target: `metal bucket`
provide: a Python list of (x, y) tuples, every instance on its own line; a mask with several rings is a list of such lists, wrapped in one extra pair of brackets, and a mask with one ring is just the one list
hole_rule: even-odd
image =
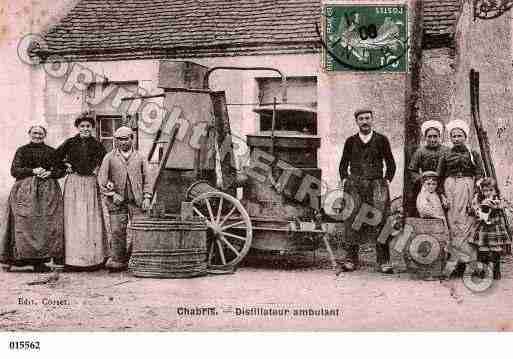
[(203, 180), (202, 180), (192, 183), (186, 192), (186, 198), (190, 201), (191, 201), (203, 194), (210, 192), (215, 192), (220, 191), (208, 183), (210, 182)]
[(206, 274), (208, 262), (207, 253), (207, 227), (199, 222), (187, 222), (171, 219), (141, 218), (133, 221), (128, 227), (128, 235), (132, 243), (132, 252), (129, 264), (129, 269), (135, 276), (142, 277), (167, 278), (186, 278), (200, 276)]

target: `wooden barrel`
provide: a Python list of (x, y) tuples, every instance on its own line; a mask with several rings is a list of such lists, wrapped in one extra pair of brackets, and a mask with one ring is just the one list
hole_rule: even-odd
[(211, 186), (209, 182), (204, 180), (200, 180), (191, 184), (189, 188), (186, 191), (186, 198), (190, 201), (191, 201), (203, 194), (210, 192), (218, 192), (219, 190), (212, 186)]
[[(405, 222), (405, 230), (407, 234), (406, 241), (398, 244), (399, 236), (390, 243), (390, 248), (394, 251), (400, 251), (404, 261), (407, 271), (412, 274), (417, 278), (437, 277), (442, 275), (444, 271), (446, 262), (446, 247), (449, 241), (449, 231), (447, 226), (442, 219), (428, 219), (424, 218), (406, 217)], [(407, 225), (410, 229), (406, 229)]]
[(132, 245), (132, 251), (129, 263), (129, 269), (135, 276), (142, 277), (167, 278), (183, 278), (194, 277), (206, 274), (208, 261), (207, 254), (207, 228), (203, 223), (194, 221), (185, 222), (175, 219), (141, 218), (136, 218), (128, 227), (128, 235)]

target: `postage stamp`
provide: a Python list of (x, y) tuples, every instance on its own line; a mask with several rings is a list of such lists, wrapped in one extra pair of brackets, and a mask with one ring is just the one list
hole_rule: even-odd
[(0, 139), (0, 330), (8, 339), (3, 348), (8, 352), (42, 352), (49, 343), (38, 334), (23, 340), (25, 332), (137, 332), (436, 331), (509, 331), (513, 329), (511, 232), (513, 207), (512, 110), (513, 97), (511, 1), (410, 0), (384, 1), (317, 1), (139, 0), (123, 1), (50, 0), (2, 4), (0, 8), (0, 100), (2, 107)]
[(329, 5), (324, 7), (323, 12), (325, 24), (325, 50), (324, 55), (325, 67), (327, 71), (352, 71), (356, 70), (400, 72), (406, 71), (408, 60), (408, 5)]

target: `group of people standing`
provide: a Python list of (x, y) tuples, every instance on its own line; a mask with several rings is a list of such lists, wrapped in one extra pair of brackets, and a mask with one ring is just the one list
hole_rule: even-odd
[[(12, 161), (11, 172), (16, 181), (11, 190), (5, 214), (6, 219), (0, 238), (0, 262), (4, 270), (12, 270), (16, 267), (33, 266), (35, 271), (47, 271), (53, 265), (63, 265), (72, 270), (94, 270), (105, 266), (113, 271), (126, 270), (129, 248), (126, 238), (128, 218), (149, 209), (152, 195), (149, 170), (147, 160), (133, 148), (133, 130), (123, 126), (114, 132), (115, 148), (108, 154), (103, 145), (92, 135), (95, 124), (94, 118), (86, 114), (75, 119), (76, 135), (66, 140), (56, 149), (44, 144), (48, 129), (40, 125), (31, 126), (28, 132), (31, 142), (18, 148)], [(63, 193), (57, 180), (65, 176)], [(111, 232), (111, 241), (107, 240), (107, 227)], [(102, 199), (106, 205), (108, 214), (103, 212)]]
[[(68, 139), (55, 150), (44, 143), (47, 131), (43, 126), (33, 126), (29, 129), (30, 143), (19, 148), (12, 163), (11, 174), (16, 180), (9, 197), (5, 225), (0, 238), (0, 261), (6, 270), (15, 266), (32, 265), (36, 271), (46, 270), (48, 262), (63, 264), (72, 269), (95, 269), (104, 265), (112, 271), (126, 270), (131, 246), (127, 242), (127, 224), (130, 218), (141, 214), (150, 208), (152, 193), (148, 164), (145, 158), (133, 148), (133, 131), (127, 127), (121, 127), (114, 132), (115, 148), (107, 154), (105, 148), (92, 134), (95, 123), (92, 117), (84, 115), (75, 120), (77, 135)], [(444, 127), (439, 121), (425, 121), (420, 129), (425, 142), (414, 154), (407, 167), (416, 185), (418, 215), (422, 217), (442, 219), (448, 227), (450, 235), (448, 269), (451, 273), (460, 264), (478, 260), (493, 264), (494, 278), (500, 279), (500, 256), (510, 243), (501, 211), (504, 207), (495, 180), (483, 176), (483, 165), (480, 155), (468, 146), (469, 128), (464, 121), (456, 120), (445, 125), (452, 147), (442, 145)], [(352, 215), (346, 219), (345, 238), (347, 245), (347, 257), (341, 269), (351, 272), (359, 267), (359, 245), (368, 239), (376, 241), (377, 264), (382, 273), (393, 273), (388, 244), (377, 241), (390, 211), (389, 185), (396, 171), (395, 161), (388, 138), (374, 130), (372, 109), (359, 109), (354, 115), (359, 132), (346, 140), (339, 169), (344, 190), (354, 201)], [(381, 222), (377, 225), (364, 224), (356, 227), (352, 225), (364, 203), (381, 212)], [(63, 195), (57, 180), (66, 175)], [(109, 215), (102, 212), (102, 197)], [(107, 241), (106, 228), (110, 229), (110, 241)]]
[[(461, 120), (450, 121), (445, 127), (452, 146), (443, 146), (442, 141), (444, 127), (441, 122), (429, 120), (423, 123), (421, 130), (425, 143), (414, 154), (407, 168), (416, 186), (418, 215), (425, 218), (440, 218), (448, 226), (450, 237), (446, 274), (452, 274), (455, 269), (475, 260), (493, 264), (494, 279), (500, 279), (500, 256), (510, 244), (505, 222), (500, 212), (504, 209), (504, 202), (500, 199), (497, 184), (494, 179), (484, 177), (483, 165), (479, 153), (469, 147), (468, 140), (470, 133), (467, 123)], [(342, 267), (344, 271), (352, 271), (359, 266), (358, 249), (363, 240), (376, 240), (384, 225), (390, 209), (388, 184), (393, 178), (396, 167), (388, 139), (373, 129), (373, 112), (369, 109), (360, 109), (354, 115), (359, 132), (346, 140), (339, 170), (344, 189), (355, 202), (354, 217), (364, 203), (376, 208), (383, 214), (381, 224), (374, 226), (364, 224), (356, 231), (352, 225), (345, 225), (345, 239), (349, 245), (346, 259)], [(393, 269), (389, 263), (389, 246), (376, 241), (377, 264), (382, 273), (392, 273)], [(349, 218), (347, 223), (351, 223), (353, 218)]]
[(442, 145), (443, 125), (437, 121), (425, 121), (422, 126), (422, 133), (427, 143), (416, 151), (408, 168), (421, 188), (416, 201), (419, 215), (426, 218), (440, 218), (449, 226), (450, 242), (447, 249), (449, 256), (446, 268), (447, 273), (452, 273), (457, 267), (464, 268), (462, 264), (478, 260), (481, 262), (493, 264), (493, 276), (496, 280), (501, 278), (500, 257), (510, 244), (505, 221), (501, 213), (506, 203), (500, 198), (496, 181), (484, 175), (483, 162), (478, 152), (470, 148), (468, 141), (470, 130), (468, 124), (460, 119), (447, 123), (446, 130), (452, 145), (450, 148)]

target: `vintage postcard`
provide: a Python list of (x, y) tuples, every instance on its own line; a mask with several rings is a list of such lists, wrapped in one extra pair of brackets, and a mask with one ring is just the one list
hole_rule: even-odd
[[(0, 3), (0, 70), (1, 131), (0, 332), (48, 332), (431, 331), (509, 331), (513, 329), (512, 288), (513, 139), (512, 14), (513, 0), (389, 0), (385, 1), (263, 0), (84, 0), (22, 1)], [(38, 342), (11, 341), (10, 351), (37, 350)]]

